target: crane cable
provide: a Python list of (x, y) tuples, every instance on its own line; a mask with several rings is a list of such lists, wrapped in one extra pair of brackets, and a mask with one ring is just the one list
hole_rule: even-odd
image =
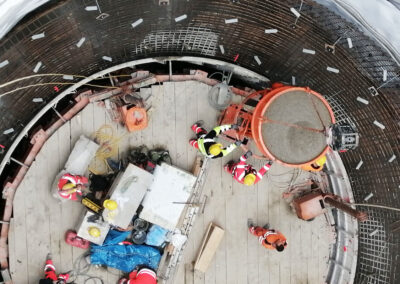
[[(47, 76), (69, 76), (86, 79), (88, 78), (87, 76), (71, 74), (69, 74), (45, 73), (47, 74), (39, 74), (22, 77), (8, 82), (0, 85), (0, 89), (10, 85), (21, 81), (38, 77)], [(21, 87), (16, 88), (10, 91), (0, 94), (0, 98), (4, 96), (15, 92), (33, 87), (51, 85), (74, 85), (78, 83), (74, 82), (46, 82), (44, 83), (40, 83), (28, 85)], [(100, 88), (117, 89), (121, 87), (92, 84), (86, 83), (85, 86), (96, 87)], [(114, 78), (131, 77), (131, 75), (110, 75), (108, 78)], [(106, 79), (106, 78), (101, 78), (97, 77), (99, 78), (95, 78), (91, 81), (95, 80), (99, 80)]]
[(84, 282), (82, 283), (88, 283), (88, 281), (92, 280), (99, 280), (95, 283), (99, 282), (102, 284), (104, 284), (104, 280), (101, 277), (95, 276), (88, 274), (88, 273), (90, 269), (90, 263), (87, 262), (86, 257), (91, 254), (87, 252), (86, 252), (82, 254), (73, 262), (73, 269), (67, 273), (71, 274), (70, 275), (70, 278), (68, 283), (77, 283), (75, 282), (79, 276), (84, 277), (86, 278)]
[[(71, 74), (51, 73), (45, 73), (43, 74), (38, 74), (27, 76), (22, 77), (8, 82), (0, 85), (0, 88), (2, 88), (12, 84), (16, 83), (20, 81), (38, 77), (57, 76), (70, 76), (85, 79), (89, 77), (82, 75)], [(112, 75), (108, 77), (114, 78), (125, 77), (131, 77), (131, 75), (121, 74), (123, 75)], [(98, 77), (93, 79), (93, 80), (97, 80), (106, 79), (106, 78), (101, 77)]]
[[(74, 85), (77, 83), (71, 82), (50, 82), (48, 83), (41, 83), (29, 85), (17, 88), (7, 92), (0, 94), (0, 98), (6, 95), (22, 90), (32, 87), (42, 86), (49, 85)], [(110, 86), (91, 84), (82, 84), (84, 85), (94, 87), (105, 88), (114, 89), (118, 89), (119, 87)]]

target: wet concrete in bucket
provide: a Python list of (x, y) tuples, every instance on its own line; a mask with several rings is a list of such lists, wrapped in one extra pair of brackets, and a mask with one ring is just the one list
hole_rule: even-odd
[[(328, 109), (321, 100), (317, 97), (304, 91), (292, 91), (279, 96), (273, 101), (264, 114), (267, 118), (277, 122), (267, 122), (262, 125), (262, 134), (264, 142), (270, 153), (280, 160), (286, 163), (297, 164), (305, 163), (317, 157), (324, 149), (327, 146), (325, 134), (302, 128), (301, 127), (313, 128), (318, 130), (322, 130), (331, 124), (331, 117)], [(288, 123), (300, 126), (299, 128), (283, 124)]]

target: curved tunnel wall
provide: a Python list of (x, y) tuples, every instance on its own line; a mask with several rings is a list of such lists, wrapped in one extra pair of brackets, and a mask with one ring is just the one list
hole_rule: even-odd
[[(206, 1), (169, 0), (170, 5), (160, 7), (157, 0), (121, 0), (99, 1), (101, 11), (111, 15), (103, 20), (95, 20), (99, 13), (85, 11), (84, 7), (96, 5), (94, 0), (72, 0), (59, 3), (53, 1), (29, 15), (4, 38), (0, 42), (0, 62), (8, 60), (9, 64), (0, 69), (1, 83), (32, 74), (37, 62), (43, 62), (39, 73), (55, 73), (89, 75), (110, 66), (135, 59), (166, 55), (189, 55), (210, 57), (232, 62), (238, 53), (238, 64), (268, 77), (273, 81), (291, 82), (294, 76), (296, 85), (309, 86), (337, 104), (336, 113), (354, 121), (361, 135), (360, 146), (356, 150), (341, 154), (350, 178), (356, 201), (362, 203), (365, 197), (373, 193), (368, 203), (399, 207), (400, 202), (399, 193), (400, 180), (399, 163), (400, 126), (399, 113), (400, 79), (393, 79), (399, 68), (379, 45), (363, 34), (353, 25), (327, 9), (311, 1), (305, 1), (301, 8), (301, 15), (294, 26), (296, 18), (289, 8), (300, 10), (300, 1), (281, 1), (241, 0), (239, 4), (226, 0)], [(359, 225), (359, 252), (355, 283), (400, 283), (400, 233), (391, 231), (391, 224), (400, 219), (400, 214), (387, 210), (367, 209), (372, 220)], [(9, 128), (14, 128), (16, 132), (6, 135), (0, 134), (0, 143), (7, 147), (30, 118), (40, 109), (42, 105), (31, 102), (34, 97), (41, 97), (48, 101), (56, 94), (50, 85), (14, 93), (0, 98), (1, 116), (0, 133)], [(387, 69), (390, 82), (379, 88), (379, 95), (372, 97), (368, 89), (372, 86), (378, 87), (383, 84), (382, 69)], [(29, 84), (52, 81), (58, 82), (61, 78), (51, 77), (25, 81)], [(338, 39), (334, 54), (325, 51), (325, 44), (332, 44)], [(31, 40), (31, 35), (45, 32), (45, 38)], [(368, 106), (355, 100), (358, 96), (368, 100)], [(303, 53), (303, 48), (315, 50), (315, 55)], [(376, 120), (386, 126), (383, 130), (372, 123)], [(224, 19), (238, 19), (237, 23), (226, 24)], [(327, 72), (327, 66), (338, 69), (339, 73)], [(277, 33), (267, 34), (264, 29), (278, 29)], [(187, 18), (176, 23), (175, 18), (187, 14)], [(353, 48), (348, 47), (346, 37), (352, 38)], [(79, 49), (76, 45), (82, 37), (86, 39)], [(131, 24), (142, 18), (142, 23), (135, 27)], [(399, 157), (389, 164), (388, 160), (394, 155)], [(364, 163), (358, 171), (356, 167), (361, 159)], [(104, 60), (103, 56), (111, 56), (112, 62)], [(4, 87), (0, 93), (13, 89)], [(376, 229), (380, 229), (375, 235), (369, 236)], [(254, 56), (258, 56), (261, 64), (257, 63)], [(13, 87), (24, 85), (19, 83)]]

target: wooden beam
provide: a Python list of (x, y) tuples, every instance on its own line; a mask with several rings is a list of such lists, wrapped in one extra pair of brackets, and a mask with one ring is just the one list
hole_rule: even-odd
[(210, 225), (205, 236), (204, 235), (203, 243), (195, 263), (194, 269), (205, 273), (214, 256), (221, 241), (224, 235), (224, 230), (211, 222)]
[(203, 160), (201, 156), (197, 155), (199, 156), (196, 156), (196, 158), (192, 168), (192, 174), (195, 176), (199, 176)]

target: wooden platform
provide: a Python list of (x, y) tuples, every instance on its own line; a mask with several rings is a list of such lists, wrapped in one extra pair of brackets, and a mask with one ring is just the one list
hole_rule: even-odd
[[(281, 283), (322, 283), (326, 272), (329, 253), (330, 230), (323, 215), (312, 222), (301, 221), (293, 214), (281, 195), (289, 183), (297, 184), (308, 174), (274, 164), (267, 177), (254, 187), (245, 187), (233, 181), (232, 177), (223, 171), (223, 166), (228, 160), (240, 157), (241, 151), (237, 150), (231, 157), (212, 161), (203, 192), (208, 196), (204, 214), (199, 215), (190, 237), (183, 261), (177, 271), (174, 283), (181, 284), (202, 283), (206, 284)], [(10, 249), (10, 266), (14, 283), (37, 283), (42, 276), (44, 262), (48, 252), (52, 252), (54, 262), (58, 272), (64, 272), (73, 269), (73, 262), (85, 251), (64, 244), (64, 234), (67, 229), (74, 228), (83, 210), (79, 203), (69, 202), (60, 204), (50, 195), (50, 187), (56, 174), (61, 170), (75, 142), (82, 133), (89, 136), (104, 124), (111, 124), (104, 110), (96, 105), (90, 103), (83, 111), (62, 127), (46, 142), (16, 193), (14, 204), (14, 215), (9, 237)], [(208, 130), (216, 124), (218, 113), (208, 105), (207, 96), (209, 86), (196, 82), (178, 82), (155, 86), (141, 91), (152, 93), (153, 110), (148, 127), (143, 131), (126, 135), (120, 144), (119, 156), (123, 155), (129, 147), (143, 144), (149, 147), (162, 146), (169, 149), (174, 166), (190, 171), (195, 159), (196, 151), (189, 146), (188, 141), (193, 135), (190, 127), (193, 122), (203, 118)], [(211, 220), (225, 230), (225, 236), (206, 274), (193, 273), (189, 265), (194, 261), (204, 234)], [(257, 239), (247, 232), (247, 218), (252, 218), (259, 226), (267, 223), (284, 233), (288, 240), (288, 248), (283, 252), (268, 251), (260, 246)], [(117, 270), (91, 267), (90, 274), (102, 277), (105, 283), (116, 283), (121, 275)], [(112, 124), (120, 135), (126, 133), (122, 127)], [(79, 278), (77, 283), (83, 283), (83, 278)], [(261, 165), (259, 161), (252, 161), (256, 165)]]

